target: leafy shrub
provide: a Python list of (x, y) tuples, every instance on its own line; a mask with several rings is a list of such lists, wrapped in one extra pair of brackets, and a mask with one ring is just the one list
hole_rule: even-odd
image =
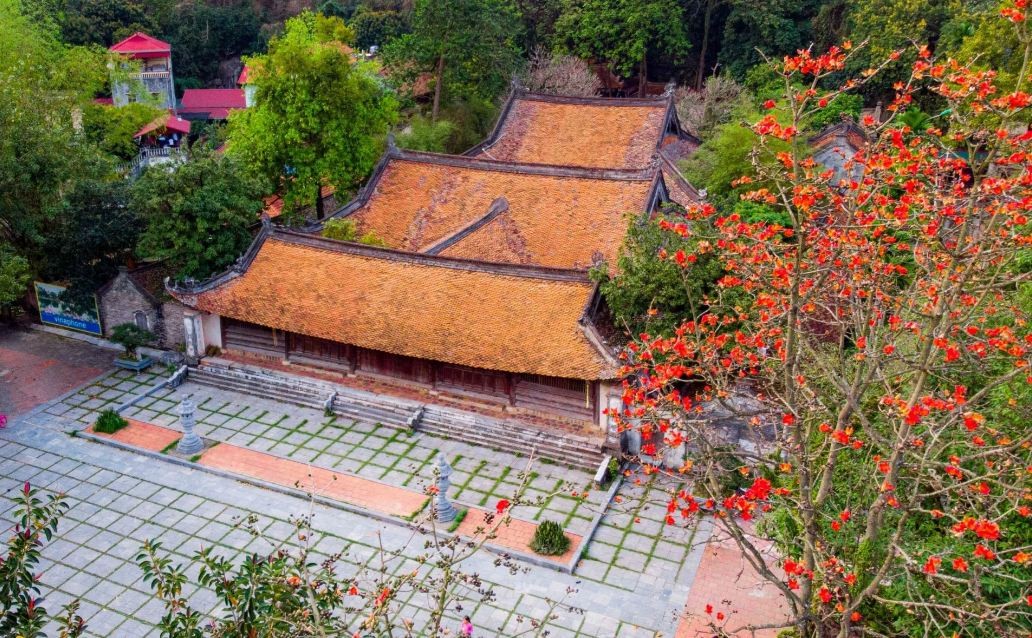
[(106, 434), (113, 434), (128, 425), (127, 421), (112, 409), (108, 409), (101, 413), (94, 427), (95, 432)]
[(357, 226), (354, 220), (345, 218), (335, 218), (325, 221), (321, 235), (330, 239), (342, 241), (356, 241), (358, 235)]
[(410, 121), (408, 126), (397, 136), (396, 140), (399, 147), (411, 150), (429, 152), (446, 152), (449, 139), (455, 131), (455, 126), (452, 122), (442, 119), (434, 123), (429, 118), (417, 115)]
[(545, 521), (538, 526), (529, 547), (535, 552), (539, 554), (552, 556), (564, 554), (569, 548), (571, 542), (569, 537), (566, 536), (561, 526), (556, 521)]
[(370, 230), (359, 237), (357, 225), (353, 220), (345, 218), (346, 219), (330, 219), (325, 222), (322, 233), (323, 237), (341, 241), (356, 242), (373, 246), (386, 246), (386, 242)]
[(125, 357), (130, 360), (137, 360), (137, 348), (147, 345), (155, 340), (156, 336), (150, 331), (143, 329), (132, 323), (125, 323), (119, 325), (114, 328), (110, 338), (112, 342), (122, 345), (125, 350)]

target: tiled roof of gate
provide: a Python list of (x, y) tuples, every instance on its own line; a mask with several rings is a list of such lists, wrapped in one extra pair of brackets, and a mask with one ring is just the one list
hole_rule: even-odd
[(560, 98), (549, 96), (524, 95), (515, 98), (504, 114), (490, 140), (475, 152), (477, 156), (504, 161), (536, 163), (603, 168), (643, 168), (649, 164), (663, 136), (669, 102), (666, 98), (640, 100), (589, 98)]
[(614, 377), (614, 367), (589, 338), (580, 322), (593, 292), (593, 285), (582, 272), (497, 265), (410, 254), (311, 237), (278, 230), (262, 241), (245, 271), (192, 290), (172, 290), (173, 294), (186, 304), (208, 312), (279, 329), (401, 355), (494, 370), (592, 380)]
[(588, 269), (599, 255), (613, 264), (628, 226), (627, 214), (641, 214), (649, 201), (657, 171), (596, 171), (573, 168), (522, 165), (429, 154), (405, 152), (389, 158), (383, 169), (375, 176), (348, 218), (355, 220), (361, 233), (372, 232), (392, 248), (420, 253), (482, 219), (496, 199), (505, 197), (509, 210), (484, 226), (452, 243), (442, 254), (494, 262), (531, 264), (562, 268)]

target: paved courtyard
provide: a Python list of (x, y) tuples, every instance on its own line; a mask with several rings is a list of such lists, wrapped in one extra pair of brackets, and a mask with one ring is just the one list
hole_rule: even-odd
[[(289, 516), (305, 513), (311, 506), (307, 501), (92, 442), (70, 435), (93, 421), (96, 414), (157, 383), (165, 372), (158, 374), (109, 372), (77, 391), (41, 405), (0, 433), (0, 516), (9, 524), (12, 492), (26, 480), (49, 490), (66, 492), (72, 507), (55, 541), (45, 548), (44, 586), (55, 588), (49, 595), (51, 607), (80, 595), (92, 635), (153, 636), (153, 624), (163, 613), (146, 588), (132, 559), (145, 539), (158, 538), (184, 562), (200, 546), (216, 546), (230, 555), (269, 547), (232, 524), (255, 512), (273, 540), (290, 533)], [(695, 530), (663, 526), (666, 498), (664, 485), (655, 478), (641, 482), (629, 480), (622, 487), (573, 576), (536, 566), (514, 577), (487, 552), (474, 556), (466, 567), (488, 579), (498, 594), (494, 601), (465, 600), (462, 613), (471, 613), (479, 636), (509, 636), (517, 632), (516, 617), (541, 618), (551, 599), (565, 602), (548, 626), (550, 636), (672, 636), (710, 533), (708, 521)], [(510, 497), (527, 465), (527, 459), (419, 433), (405, 433), (363, 422), (342, 422), (317, 411), (188, 383), (176, 391), (162, 390), (126, 414), (136, 419), (176, 427), (178, 401), (189, 392), (198, 404), (199, 431), (205, 436), (416, 490), (432, 479), (431, 461), (440, 450), (455, 467), (453, 495), (463, 504), (489, 506), (495, 499)], [(424, 541), (403, 525), (385, 523), (330, 507), (315, 506), (316, 549), (325, 554), (345, 550), (342, 575), (373, 569), (377, 545), (401, 551), (392, 569), (407, 569)], [(573, 497), (588, 488), (591, 477), (583, 471), (537, 462), (527, 476), (527, 494), (538, 502), (518, 508), (514, 516), (528, 520), (558, 520), (575, 533), (586, 528), (604, 500), (600, 490)], [(404, 614), (418, 621), (427, 614), (417, 595), (404, 601)], [(211, 592), (197, 591), (198, 604), (207, 613), (217, 604)]]
[(31, 330), (20, 326), (0, 325), (0, 413), (9, 417), (26, 412), (39, 404), (52, 399), (92, 379), (111, 366), (113, 352), (71, 339)]

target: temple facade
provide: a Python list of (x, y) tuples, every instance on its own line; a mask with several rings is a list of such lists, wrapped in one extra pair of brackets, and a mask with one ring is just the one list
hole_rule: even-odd
[(169, 284), (170, 293), (189, 307), (185, 329), (188, 353), (197, 357), (216, 348), (228, 355), (338, 375), (343, 383), (376, 383), (378, 391), (415, 393), (425, 401), (443, 401), (539, 429), (554, 428), (592, 437), (600, 446), (615, 439), (604, 410), (619, 404), (619, 357), (606, 338), (607, 309), (589, 272), (593, 267), (613, 270), (629, 224), (639, 223), (667, 202), (690, 203), (699, 195), (677, 171), (675, 161), (698, 141), (680, 130), (671, 95), (647, 99), (564, 98), (516, 91), (510, 96), (489, 139), (461, 156), (403, 151), (390, 146), (362, 191), (330, 217), (353, 220), (360, 235), (373, 234), (384, 246), (377, 247), (322, 238), (322, 222), (301, 230), (286, 230), (267, 221), (251, 248), (230, 271), (201, 284)]

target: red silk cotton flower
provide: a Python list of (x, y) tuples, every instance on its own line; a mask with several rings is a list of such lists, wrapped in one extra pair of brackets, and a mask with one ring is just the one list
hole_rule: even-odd
[(501, 514), (507, 510), (510, 506), (510, 502), (505, 499), (500, 499), (496, 505), (496, 510), (498, 514)]

